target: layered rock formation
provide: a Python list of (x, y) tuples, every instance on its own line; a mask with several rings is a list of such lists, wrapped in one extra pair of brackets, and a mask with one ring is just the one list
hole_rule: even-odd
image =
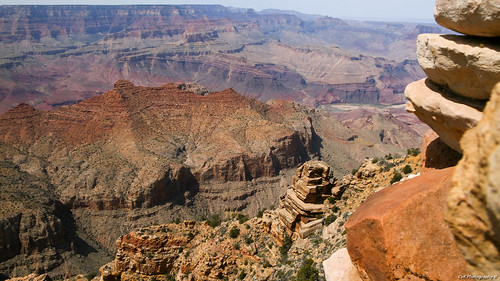
[(473, 128), (482, 117), (482, 103), (477, 101), (458, 96), (446, 89), (436, 84), (428, 79), (424, 79), (409, 84), (405, 91), (405, 95), (409, 101), (407, 105), (406, 110), (413, 113), (422, 121), (429, 125), (434, 131), (440, 135), (441, 140), (458, 152), (462, 151), (460, 147), (459, 142), (464, 132), (469, 129)]
[(258, 13), (215, 5), (103, 6), (14, 6), (2, 5), (0, 9), (2, 23), (0, 30), (0, 114), (22, 102), (46, 110), (68, 105), (110, 90), (112, 83), (122, 78), (144, 86), (152, 86), (167, 82), (197, 82), (216, 92), (230, 87), (243, 94), (264, 100), (284, 98), (312, 105), (336, 102), (351, 102), (393, 104), (402, 102), (402, 91), (408, 82), (424, 76), (415, 59), (413, 41), (419, 33), (441, 31), (433, 25), (368, 23), (285, 13)]
[(461, 96), (481, 100), (488, 100), (494, 85), (500, 80), (500, 58), (498, 54), (500, 52), (500, 48), (494, 39), (488, 39), (457, 35), (427, 34), (420, 34), (417, 40), (417, 50), (418, 60), (420, 65), (428, 77), (433, 81), (450, 89), (455, 93)]
[(285, 197), (281, 202), (278, 211), (280, 221), (284, 226), (290, 236), (297, 236), (301, 238), (305, 238), (312, 232), (322, 226), (323, 219), (317, 217), (322, 217), (323, 211), (323, 201), (330, 196), (333, 185), (330, 178), (330, 168), (325, 162), (315, 161), (309, 161), (298, 168), (293, 180), (292, 187), (287, 190)]
[[(347, 234), (347, 247), (351, 259), (364, 280), (394, 280), (403, 279), (454, 280), (461, 275), (465, 278), (494, 278), (499, 273), (498, 190), (498, 177), (496, 152), (498, 144), (498, 93), (500, 78), (497, 62), (500, 58), (498, 42), (485, 38), (465, 36), (431, 35), (419, 35), (418, 44), (419, 62), (429, 78), (409, 84), (405, 92), (408, 99), (407, 109), (435, 130), (439, 137), (429, 135), (424, 138), (423, 175), (395, 185), (376, 193), (367, 199), (349, 219), (346, 224)], [(486, 35), (480, 29), (460, 26), (465, 23), (474, 26), (479, 22), (485, 23), (485, 30), (499, 24), (498, 11), (498, 6), (495, 2), (483, 1), (436, 1), (436, 21), (453, 29), (472, 35)], [(456, 168), (444, 168), (453, 164), (459, 157), (457, 151), (465, 155)], [(482, 116), (483, 105), (491, 97)], [(451, 152), (440, 140), (457, 152)]]
[(498, 2), (494, 0), (468, 1), (451, 0), (438, 0), (435, 5), (434, 14), (437, 23), (445, 27), (464, 34), (475, 36), (482, 36), (495, 37), (500, 36), (500, 24), (498, 20), (500, 17), (500, 6)]

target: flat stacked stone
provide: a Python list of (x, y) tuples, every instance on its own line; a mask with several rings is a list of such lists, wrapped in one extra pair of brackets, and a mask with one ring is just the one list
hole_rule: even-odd
[(474, 36), (495, 37), (500, 36), (500, 2), (496, 0), (437, 0), (434, 11), (434, 15), (436, 22), (442, 26), (461, 33)]
[(333, 185), (330, 181), (330, 168), (325, 162), (319, 161), (309, 161), (298, 168), (292, 182), (292, 187), (287, 190), (285, 197), (281, 202), (280, 207), (277, 212), (279, 216), (280, 221), (285, 227), (288, 233), (293, 236), (298, 234), (298, 237), (305, 238), (312, 232), (322, 226), (322, 218), (318, 219), (323, 213), (323, 203), (326, 198), (330, 196)]
[(428, 124), (440, 136), (442, 141), (455, 150), (461, 153), (460, 141), (464, 132), (476, 126), (482, 115), (484, 104), (489, 100), (494, 85), (500, 81), (500, 46), (498, 38), (490, 38), (500, 35), (500, 1), (496, 0), (487, 1), (469, 0), (437, 0), (435, 8), (435, 17), (437, 22), (443, 26), (467, 35), (420, 34), (417, 38), (417, 56), (420, 65), (428, 77), (428, 81), (422, 80), (409, 84), (405, 91), (405, 95), (408, 99), (407, 109), (411, 112), (415, 113), (420, 120)]

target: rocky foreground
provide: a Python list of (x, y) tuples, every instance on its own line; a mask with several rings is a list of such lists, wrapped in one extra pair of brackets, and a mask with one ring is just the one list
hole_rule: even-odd
[(347, 236), (347, 252), (336, 253), (331, 259), (348, 256), (342, 265), (332, 265), (329, 270), (332, 276), (341, 276), (340, 280), (454, 280), (467, 278), (476, 279), (496, 279), (500, 271), (499, 193), (498, 148), (498, 137), (500, 86), (500, 46), (496, 37), (500, 20), (498, 14), (500, 10), (496, 1), (438, 1), (434, 10), (437, 23), (467, 35), (450, 35), (422, 34), (417, 39), (418, 61), (429, 78), (408, 84), (405, 94), (408, 99), (407, 110), (414, 113), (438, 134), (429, 132), (424, 139), (424, 169), (419, 177), (389, 187), (369, 197), (346, 222)]

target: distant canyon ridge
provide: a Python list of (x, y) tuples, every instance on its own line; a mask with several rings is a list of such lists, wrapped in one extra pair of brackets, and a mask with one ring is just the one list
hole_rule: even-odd
[(150, 86), (171, 82), (194, 82), (214, 92), (232, 88), (242, 94), (265, 102), (271, 99), (287, 99), (315, 107), (334, 103), (399, 104), (403, 102), (402, 92), (407, 84), (424, 76), (416, 61), (415, 48), (416, 36), (421, 33), (440, 32), (443, 28), (430, 24), (388, 23), (346, 21), (334, 18), (287, 13), (274, 10), (258, 12), (215, 5), (199, 5), (185, 6), (164, 5), (160, 6), (0, 6), (0, 114), (23, 102), (43, 111), (74, 103), (110, 90), (118, 79), (126, 79), (137, 85)]

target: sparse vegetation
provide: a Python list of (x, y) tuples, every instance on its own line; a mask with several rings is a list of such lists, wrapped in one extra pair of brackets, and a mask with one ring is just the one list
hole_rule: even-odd
[(331, 210), (334, 214), (335, 213), (339, 211), (339, 207), (337, 206), (333, 206), (332, 208), (331, 206)]
[(380, 160), (376, 157), (372, 159), (372, 163), (375, 164)]
[(334, 214), (332, 214), (330, 215), (323, 220), (323, 224), (327, 226), (328, 225), (335, 221), (337, 218), (338, 217)]
[(245, 243), (249, 245), (250, 244), (254, 242), (254, 240), (250, 237), (246, 237), (245, 239)]
[(213, 228), (214, 228), (220, 225), (221, 224), (221, 220), (219, 216), (220, 215), (214, 215), (212, 216), (206, 220), (206, 223)]
[(402, 178), (402, 174), (398, 172), (395, 172), (392, 179), (391, 179), (390, 183), (393, 184), (400, 181)]
[(319, 273), (315, 266), (315, 264), (313, 260), (309, 258), (304, 261), (304, 263), (298, 271), (296, 276), (295, 281), (315, 281), (319, 280)]
[(239, 228), (238, 228), (234, 226), (233, 226), (229, 232), (230, 239), (231, 238), (237, 238), (239, 236), (240, 232)]
[(90, 274), (86, 274), (85, 277), (87, 280), (91, 280), (99, 274), (95, 273), (88, 273)]
[(288, 234), (285, 233), (284, 239), (282, 245), (279, 249), (281, 255), (283, 259), (286, 259), (289, 251), (293, 243), (292, 239), (291, 238)]
[(239, 275), (239, 279), (242, 280), (246, 277), (247, 274), (246, 273), (244, 270), (242, 270)]
[(392, 160), (393, 158), (392, 154), (390, 153), (386, 155), (383, 157), (387, 160)]
[(261, 210), (260, 210), (257, 215), (258, 218), (262, 218), (263, 215), (266, 210), (265, 208)]
[(406, 164), (408, 165), (404, 166), (403, 171), (402, 169), (403, 173), (408, 174), (412, 172), (413, 170), (410, 165)]
[(242, 224), (247, 221), (248, 221), (248, 216), (242, 214), (238, 214), (237, 217), (239, 223)]
[(409, 148), (407, 151), (407, 155), (414, 156), (416, 156), (420, 154), (421, 153), (419, 148)]

